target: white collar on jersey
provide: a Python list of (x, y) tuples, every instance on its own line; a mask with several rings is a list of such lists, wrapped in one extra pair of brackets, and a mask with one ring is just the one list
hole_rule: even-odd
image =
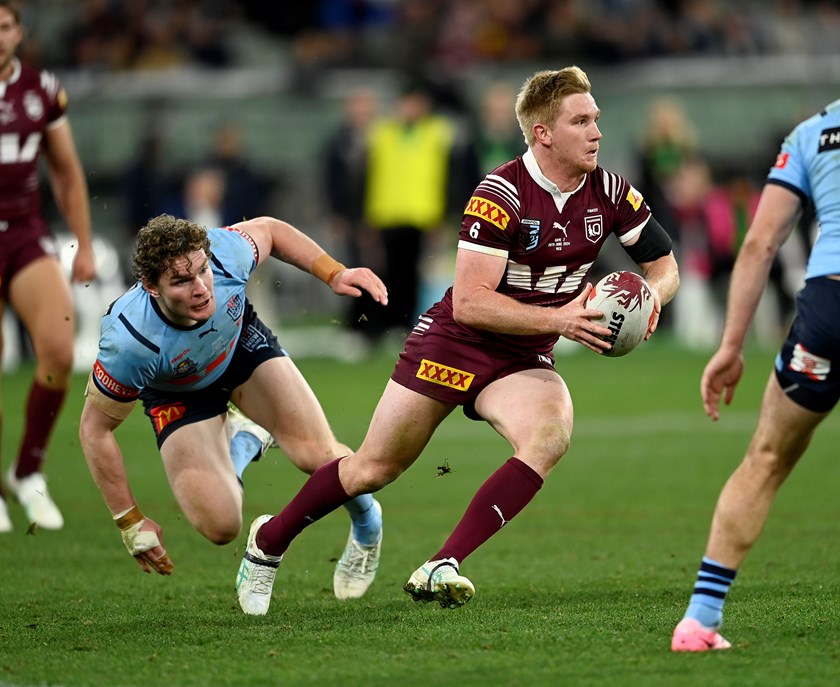
[(21, 63), (19, 59), (15, 57), (12, 61), (13, 71), (9, 78), (5, 81), (0, 81), (0, 84), (7, 85), (14, 83), (19, 79), (22, 70)]
[(580, 184), (573, 191), (565, 192), (561, 191), (557, 185), (546, 177), (542, 172), (531, 148), (529, 148), (522, 156), (526, 169), (537, 184), (554, 196), (562, 198), (563, 202), (584, 185), (587, 175), (584, 175)]

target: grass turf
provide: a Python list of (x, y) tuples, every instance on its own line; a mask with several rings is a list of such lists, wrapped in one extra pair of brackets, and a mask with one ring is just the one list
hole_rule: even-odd
[[(171, 578), (143, 575), (127, 555), (85, 465), (76, 434), (84, 379), (77, 377), (46, 458), (50, 487), (67, 520), (64, 531), (28, 533), (20, 507), (10, 506), (16, 530), (0, 537), (0, 685), (449, 685), (669, 685), (835, 685), (840, 674), (840, 557), (837, 545), (838, 423), (829, 417), (778, 498), (761, 540), (744, 566), (729, 598), (724, 633), (735, 645), (732, 651), (700, 655), (671, 654), (670, 633), (687, 603), (718, 491), (743, 454), (773, 355), (753, 351), (735, 401), (716, 425), (703, 416), (697, 389), (705, 357), (653, 341), (624, 359), (605, 359), (583, 351), (557, 359), (575, 400), (576, 426), (571, 449), (531, 505), (508, 527), (469, 558), (461, 570), (475, 582), (478, 594), (468, 606), (452, 611), (413, 603), (400, 589), (412, 570), (438, 549), (479, 485), (511, 452), (486, 424), (468, 421), (457, 410), (443, 425), (415, 466), (379, 495), (385, 518), (384, 556), (377, 581), (363, 600), (339, 602), (332, 595), (332, 569), (347, 536), (347, 517), (340, 511), (309, 528), (292, 546), (280, 570), (269, 615), (258, 619), (240, 613), (232, 588), (246, 533), (226, 548), (209, 545), (183, 519), (168, 488), (147, 420), (138, 408), (117, 432), (140, 507), (161, 523), (176, 570)], [(389, 354), (355, 365), (308, 359), (299, 362), (342, 440), (358, 446), (394, 361)], [(280, 509), (305, 479), (274, 449), (245, 473), (245, 520)], [(30, 370), (23, 369), (4, 378), (5, 430), (1, 446), (6, 467), (16, 449)]]

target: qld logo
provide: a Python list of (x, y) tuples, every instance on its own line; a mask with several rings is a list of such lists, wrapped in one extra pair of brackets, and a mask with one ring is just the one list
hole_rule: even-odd
[(523, 249), (527, 251), (532, 250), (538, 246), (540, 235), (540, 220), (524, 219), (521, 222), (523, 231), (519, 235), (520, 243)]
[(596, 215), (592, 216), (588, 216), (584, 218), (585, 232), (587, 240), (594, 243), (598, 241), (603, 236), (603, 219), (601, 215)]

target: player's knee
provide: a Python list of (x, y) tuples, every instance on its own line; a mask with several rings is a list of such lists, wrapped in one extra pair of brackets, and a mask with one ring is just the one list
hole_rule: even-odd
[(371, 493), (381, 489), (397, 479), (404, 472), (403, 467), (389, 463), (362, 461), (354, 462), (352, 470), (347, 476), (354, 494)]
[(235, 540), (239, 535), (241, 531), (241, 520), (238, 522), (223, 522), (205, 523), (198, 527), (200, 533), (207, 539), (214, 544), (220, 546), (225, 545)]
[(42, 347), (36, 347), (35, 352), (38, 368), (42, 373), (47, 383), (51, 381), (66, 381), (72, 370), (73, 362), (73, 350), (72, 346), (60, 345), (56, 343), (47, 345)]

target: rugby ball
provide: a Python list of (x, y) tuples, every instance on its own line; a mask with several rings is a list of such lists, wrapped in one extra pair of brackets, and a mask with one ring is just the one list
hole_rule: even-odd
[(642, 342), (652, 320), (654, 308), (654, 299), (650, 288), (645, 280), (638, 274), (628, 271), (615, 271), (604, 276), (595, 286), (589, 294), (587, 308), (603, 311), (603, 317), (592, 321), (602, 324), (611, 330), (611, 336), (604, 338), (612, 344), (611, 350), (603, 352), (603, 356), (618, 357), (628, 354)]

